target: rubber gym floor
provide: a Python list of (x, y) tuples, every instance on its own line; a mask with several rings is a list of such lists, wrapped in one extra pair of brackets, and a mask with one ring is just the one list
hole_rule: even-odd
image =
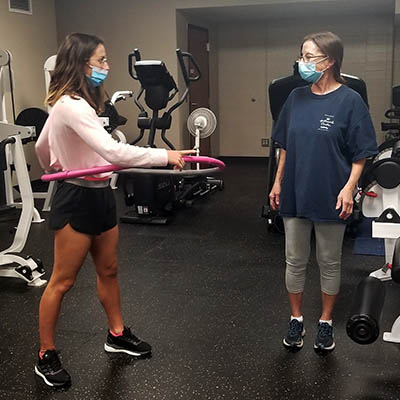
[[(154, 353), (150, 359), (135, 360), (127, 356), (105, 354), (103, 348), (107, 326), (106, 318), (96, 297), (94, 268), (90, 258), (85, 262), (75, 286), (65, 297), (56, 333), (56, 344), (64, 365), (73, 377), (70, 389), (57, 391), (47, 387), (33, 372), (39, 342), (37, 324), (39, 303), (43, 288), (29, 288), (20, 279), (0, 278), (0, 400), (54, 399), (214, 400), (307, 399), (400, 399), (400, 346), (383, 342), (382, 336), (373, 344), (364, 347), (351, 341), (345, 330), (355, 289), (360, 280), (383, 263), (383, 257), (353, 256), (354, 239), (346, 237), (343, 250), (342, 288), (334, 315), (336, 351), (324, 357), (318, 356), (313, 349), (317, 321), (320, 314), (319, 274), (313, 251), (309, 266), (304, 302), (305, 325), (307, 332), (303, 349), (296, 353), (288, 352), (282, 344), (290, 313), (284, 283), (284, 235), (270, 232), (260, 214), (266, 194), (267, 163), (265, 159), (228, 158), (224, 173), (225, 189), (198, 202), (191, 208), (179, 210), (170, 226), (120, 225), (119, 268), (123, 314), (127, 325), (140, 337), (152, 344)], [(52, 234), (45, 223), (33, 225), (24, 252), (42, 259), (49, 279), (52, 266)], [(386, 300), (381, 323), (381, 333), (390, 329), (400, 310), (400, 287), (392, 282), (386, 282)], [(2, 249), (11, 242), (10, 223), (1, 223), (0, 230)], [(126, 211), (122, 192), (119, 188), (116, 192), (120, 216)]]

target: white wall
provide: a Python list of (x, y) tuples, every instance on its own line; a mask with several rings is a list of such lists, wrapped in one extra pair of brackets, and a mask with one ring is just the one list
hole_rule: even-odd
[(345, 53), (342, 71), (349, 74), (358, 76), (366, 81), (372, 118), (380, 141), (383, 135), (380, 131), (380, 124), (384, 119), (384, 112), (390, 107), (393, 61), (393, 14), (384, 15), (352, 15), (339, 18), (329, 17), (321, 19), (311, 18), (270, 20), (263, 22), (242, 24), (228, 23), (220, 25), (218, 29), (219, 55), (219, 103), (220, 111), (219, 118), (221, 133), (221, 156), (266, 156), (267, 150), (261, 146), (261, 137), (270, 137), (272, 126), (272, 119), (270, 115), (267, 85), (274, 79), (292, 74), (293, 61), (298, 57), (302, 38), (308, 33), (325, 30), (330, 30), (338, 34), (343, 40)]
[(394, 42), (393, 63), (393, 86), (397, 86), (400, 85), (400, 13), (396, 14), (395, 18), (394, 37)]
[[(0, 0), (0, 48), (10, 51), (12, 55), (12, 66), (14, 73), (15, 86), (14, 91), (16, 114), (28, 107), (44, 108), (45, 88), (43, 66), (49, 54), (56, 53), (57, 47), (56, 22), (54, 0), (32, 0), (33, 15), (28, 15), (17, 13), (10, 13), (8, 9), (8, 0)], [(32, 144), (24, 146), (27, 161), (32, 167), (31, 176), (35, 178), (41, 173)], [(12, 123), (12, 117), (10, 105), (10, 97), (7, 96), (8, 111), (7, 116), (8, 121)]]
[[(213, 149), (220, 149), (213, 155), (234, 156), (266, 156), (268, 149), (261, 147), (261, 137), (270, 137), (272, 125), (267, 94), (267, 86), (272, 79), (291, 73), (293, 61), (298, 54), (299, 45), (304, 35), (312, 31), (330, 29), (342, 36), (345, 47), (344, 72), (356, 75), (366, 80), (373, 119), (378, 132), (385, 109), (389, 108), (392, 82), (393, 32), (394, 3), (385, 0), (384, 7), (379, 7), (380, 1), (368, 1), (368, 7), (362, 7), (363, 1), (359, 0), (360, 6), (353, 10), (351, 16), (340, 11), (349, 3), (356, 4), (356, 0), (343, 1), (335, 0), (314, 1), (315, 5), (299, 0), (267, 0), (263, 1), (227, 0), (212, 1), (196, 0), (143, 1), (133, 0), (118, 0), (112, 8), (108, 0), (64, 1), (57, 0), (57, 23), (60, 41), (70, 31), (82, 31), (96, 34), (105, 38), (111, 64), (111, 74), (106, 86), (110, 92), (129, 88), (138, 91), (138, 85), (127, 75), (126, 56), (135, 47), (140, 47), (144, 57), (162, 59), (175, 77), (179, 76), (174, 48), (187, 45), (186, 27), (188, 22), (211, 28), (212, 41), (217, 45), (211, 47), (211, 59), (218, 64), (212, 68), (211, 87), (213, 109), (217, 111), (219, 131), (211, 138), (215, 142), (219, 137), (219, 143), (213, 145)], [(273, 14), (262, 21), (234, 22), (213, 22), (213, 8), (205, 11), (206, 7), (214, 7), (220, 21), (221, 13), (232, 6), (241, 6), (240, 10), (246, 11), (246, 6), (254, 5), (265, 12), (264, 5), (273, 5)], [(174, 113), (172, 129), (167, 135), (178, 148), (188, 145), (185, 121), (188, 111), (187, 103)], [(130, 103), (120, 105), (121, 113), (130, 119), (125, 131), (130, 140), (137, 134), (136, 122), (137, 114), (136, 108)], [(319, 17), (304, 14), (299, 18), (287, 19), (280, 9), (288, 11), (288, 4), (301, 4), (314, 9)], [(388, 10), (384, 17), (373, 11), (384, 9)], [(336, 16), (330, 15), (334, 9)]]
[[(81, 32), (94, 34), (104, 39), (110, 66), (110, 72), (104, 87), (111, 96), (114, 91), (121, 90), (133, 90), (136, 94), (140, 88), (139, 83), (131, 78), (128, 73), (128, 54), (136, 48), (140, 49), (143, 59), (163, 60), (171, 74), (176, 78), (178, 69), (175, 51), (177, 47), (175, 2), (167, 1), (149, 0), (143, 1), (119, 0), (112, 3), (108, 0), (69, 0), (56, 2), (58, 36), (60, 43), (69, 32)], [(138, 110), (132, 99), (118, 104), (119, 113), (129, 119), (127, 125), (121, 128), (130, 141), (138, 135), (137, 120)], [(167, 137), (180, 149), (182, 141), (179, 111), (173, 114), (172, 126)], [(161, 146), (161, 141), (157, 139), (156, 144)], [(145, 140), (138, 144), (146, 144)]]
[[(265, 156), (268, 150), (260, 146), (261, 137), (270, 137), (272, 125), (267, 94), (268, 83), (273, 79), (291, 73), (293, 60), (298, 54), (299, 45), (303, 36), (311, 31), (330, 29), (342, 36), (345, 45), (344, 72), (357, 75), (366, 80), (373, 119), (378, 133), (386, 109), (390, 107), (390, 96), (393, 83), (400, 84), (400, 43), (398, 27), (395, 32), (393, 49), (394, 11), (384, 16), (375, 13), (365, 14), (362, 0), (357, 14), (334, 17), (324, 13), (325, 6), (336, 4), (339, 14), (345, 2), (338, 0), (316, 0), (312, 2), (301, 0), (145, 0), (117, 0), (111, 3), (107, 0), (33, 0), (33, 16), (8, 13), (8, 0), (0, 0), (0, 47), (11, 50), (14, 57), (17, 111), (32, 106), (42, 107), (44, 96), (43, 61), (56, 52), (58, 43), (70, 32), (77, 31), (97, 34), (105, 39), (111, 63), (111, 73), (106, 85), (109, 92), (126, 89), (138, 90), (138, 84), (130, 78), (127, 71), (127, 54), (135, 47), (140, 47), (145, 58), (157, 58), (165, 61), (172, 75), (179, 76), (175, 48), (187, 46), (186, 27), (188, 22), (209, 28), (211, 41), (211, 107), (217, 113), (219, 132), (213, 135), (213, 155), (236, 156)], [(261, 21), (235, 22), (215, 22), (212, 10), (201, 13), (206, 7), (225, 7), (253, 5), (260, 7), (267, 4), (274, 5), (274, 16)], [(188, 108), (185, 104), (175, 113), (169, 137), (178, 148), (187, 145), (185, 124)], [(280, 5), (301, 3), (314, 8), (320, 17), (303, 17), (291, 20), (285, 19), (285, 13), (279, 13)], [(137, 134), (136, 120), (137, 112), (133, 102), (126, 102), (119, 105), (121, 114), (130, 119), (125, 130), (130, 140)], [(39, 174), (31, 147), (27, 152), (27, 161), (34, 164), (33, 178)], [(382, 8), (380, 0), (376, 0), (377, 10)]]
[[(133, 90), (136, 94), (141, 86), (128, 75), (127, 59), (128, 53), (136, 47), (140, 49), (143, 58), (163, 60), (169, 71), (174, 77), (179, 87), (183, 86), (175, 51), (177, 47), (187, 51), (187, 25), (191, 23), (209, 29), (212, 52), (210, 56), (210, 103), (213, 110), (218, 111), (218, 81), (217, 64), (216, 27), (212, 22), (177, 12), (177, 6), (175, 1), (166, 1), (150, 0), (144, 1), (118, 0), (113, 8), (108, 0), (87, 0), (83, 2), (78, 0), (56, 1), (58, 36), (60, 42), (68, 33), (76, 31), (95, 34), (103, 38), (105, 42), (111, 69), (110, 73), (105, 86), (110, 95), (117, 90)], [(188, 103), (184, 103), (180, 108), (173, 113), (172, 125), (167, 135), (168, 139), (178, 148), (183, 148), (189, 144), (188, 133), (186, 129), (186, 121), (188, 113)], [(130, 141), (138, 135), (137, 120), (138, 111), (132, 100), (124, 103), (119, 103), (118, 109), (121, 114), (128, 118), (128, 123), (122, 129)], [(219, 155), (219, 137), (217, 131), (211, 139), (214, 155)], [(155, 145), (166, 146), (159, 138)], [(145, 144), (147, 139), (143, 139), (139, 144)]]
[(266, 125), (267, 116), (266, 107), (266, 30), (265, 24), (257, 23), (240, 25), (236, 24), (225, 24), (218, 27), (219, 58), (219, 122), (221, 135), (220, 140), (220, 154), (226, 156), (238, 156), (261, 155), (264, 149), (260, 147), (261, 138), (267, 136)]

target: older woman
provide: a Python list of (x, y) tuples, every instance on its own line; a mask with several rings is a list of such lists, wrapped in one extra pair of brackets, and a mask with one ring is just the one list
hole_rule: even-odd
[(273, 138), (282, 149), (274, 184), (269, 196), (271, 207), (275, 210), (279, 209), (284, 221), (286, 240), (286, 286), (289, 296), (291, 315), (288, 331), (283, 340), (284, 346), (290, 349), (302, 348), (305, 333), (302, 309), (302, 302), (306, 276), (306, 269), (310, 253), (311, 231), (315, 230), (317, 262), (319, 266), (322, 297), (322, 312), (318, 323), (314, 348), (319, 354), (331, 351), (336, 347), (333, 336), (332, 313), (340, 287), (342, 246), (346, 223), (353, 210), (353, 192), (363, 169), (366, 158), (377, 153), (376, 135), (367, 106), (357, 93), (345, 85), (340, 73), (343, 56), (343, 47), (341, 39), (330, 31), (307, 35), (303, 40), (298, 64), (300, 76), (311, 84), (292, 91), (281, 112), (273, 133)]

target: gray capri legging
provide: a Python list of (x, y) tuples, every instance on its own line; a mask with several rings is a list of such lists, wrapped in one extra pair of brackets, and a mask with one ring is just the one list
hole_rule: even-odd
[(303, 292), (306, 278), (306, 270), (310, 255), (311, 247), (311, 232), (314, 227), (316, 242), (316, 256), (320, 271), (320, 277), (321, 291), (326, 294), (331, 295), (338, 295), (341, 281), (341, 260), (343, 239), (346, 225), (344, 223), (326, 222), (314, 222), (305, 218), (283, 217), (286, 239), (285, 249), (286, 257), (286, 273), (285, 278), (287, 291), (294, 294)]

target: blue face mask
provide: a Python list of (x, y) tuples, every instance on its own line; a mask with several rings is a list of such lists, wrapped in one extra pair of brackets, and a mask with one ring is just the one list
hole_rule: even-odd
[(94, 88), (95, 87), (96, 87), (103, 83), (106, 78), (108, 74), (108, 70), (103, 69), (95, 66), (89, 66), (91, 69), (91, 75), (86, 77)]
[[(324, 71), (317, 71), (316, 69), (316, 65), (317, 63), (312, 62), (308, 63), (302, 62), (304, 61), (299, 61), (298, 64), (298, 68), (301, 78), (311, 83), (316, 83), (320, 80), (324, 73)], [(323, 61), (322, 59), (320, 62)]]

